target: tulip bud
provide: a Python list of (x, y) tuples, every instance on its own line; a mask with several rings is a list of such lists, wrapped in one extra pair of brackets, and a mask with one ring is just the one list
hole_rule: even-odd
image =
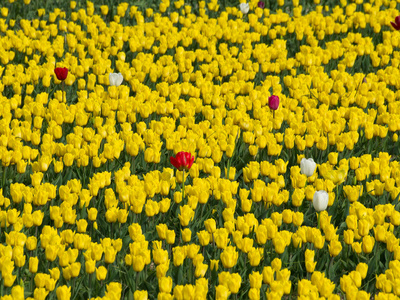
[(279, 97), (275, 95), (273, 95), (269, 97), (268, 102), (269, 108), (272, 110), (277, 110), (279, 106)]
[(325, 191), (321, 190), (315, 192), (313, 198), (313, 205), (315, 209), (315, 210), (319, 212), (324, 210), (327, 208), (329, 200), (329, 194)]
[(241, 12), (243, 13), (241, 14), (247, 14), (249, 12), (249, 8), (250, 8), (248, 3), (240, 3), (239, 7)]
[(122, 84), (123, 80), (124, 79), (122, 74), (120, 73), (110, 73), (109, 76), (109, 82), (111, 86), (118, 86)]
[(301, 173), (301, 174), (305, 174), (308, 177), (312, 176), (314, 173), (316, 168), (316, 164), (312, 158), (306, 159), (307, 158), (303, 158), (300, 163)]

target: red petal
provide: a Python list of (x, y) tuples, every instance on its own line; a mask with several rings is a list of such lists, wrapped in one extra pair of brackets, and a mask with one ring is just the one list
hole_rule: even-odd
[(189, 170), (193, 164), (194, 160), (194, 156), (191, 156), (188, 167)]
[(171, 156), (170, 159), (171, 164), (178, 169), (182, 168), (181, 167), (181, 164), (179, 162), (175, 157)]
[(400, 30), (400, 24), (397, 24), (393, 22), (391, 22), (391, 24), (395, 30)]

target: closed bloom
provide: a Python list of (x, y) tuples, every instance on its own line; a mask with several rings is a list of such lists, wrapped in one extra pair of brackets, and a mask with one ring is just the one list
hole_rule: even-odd
[(263, 1), (259, 1), (258, 3), (258, 7), (262, 9), (266, 8), (265, 7), (265, 3)]
[(313, 205), (315, 209), (315, 210), (319, 212), (324, 210), (327, 208), (329, 200), (329, 195), (326, 191), (322, 190), (315, 192), (313, 198)]
[(220, 256), (221, 260), (222, 263), (225, 268), (231, 268), (236, 265), (238, 257), (238, 252), (236, 251), (234, 246), (227, 246), (221, 254)]
[(29, 260), (29, 271), (32, 273), (36, 273), (38, 269), (38, 263), (39, 261), (37, 257), (30, 257)]
[(228, 287), (224, 285), (219, 285), (217, 286), (216, 287), (216, 299), (220, 300), (227, 299), (228, 299), (231, 293)]
[(182, 151), (177, 153), (176, 157), (171, 156), (170, 159), (171, 164), (175, 167), (180, 171), (184, 171), (182, 170), (188, 171), (191, 167), (194, 161), (194, 156), (192, 156), (190, 152), (184, 152)]
[(107, 275), (107, 269), (103, 266), (98, 267), (100, 268), (96, 268), (96, 277), (98, 281), (101, 281), (105, 279)]
[(56, 291), (57, 299), (60, 300), (69, 300), (71, 296), (71, 287), (67, 287), (66, 285), (62, 285), (64, 286), (59, 286)]
[(307, 158), (303, 158), (300, 163), (301, 173), (301, 174), (305, 174), (308, 177), (312, 176), (314, 173), (316, 168), (316, 164), (312, 158), (306, 159)]
[(188, 226), (189, 222), (193, 219), (194, 215), (194, 211), (187, 205), (183, 205), (180, 210), (180, 215), (179, 213), (178, 217), (182, 226)]
[(147, 300), (148, 298), (148, 292), (146, 291), (136, 290), (134, 293), (134, 300)]
[(330, 245), (328, 247), (330, 255), (330, 256), (335, 257), (340, 253), (342, 249), (342, 245), (340, 241), (336, 240), (332, 240), (330, 243)]
[(240, 3), (239, 7), (241, 11), (243, 14), (247, 14), (249, 12), (249, 8), (250, 8), (248, 3)]
[(391, 24), (395, 30), (400, 30), (400, 16), (398, 16), (395, 18), (395, 22), (391, 22)]
[(22, 286), (18, 285), (17, 285), (13, 287), (11, 293), (12, 299), (16, 300), (25, 299), (24, 294), (24, 288)]
[(170, 277), (160, 277), (158, 283), (159, 283), (159, 287), (160, 291), (166, 293), (170, 293), (172, 289), (172, 283), (173, 285), (172, 278)]
[(123, 80), (124, 79), (122, 74), (120, 73), (110, 73), (109, 76), (109, 82), (111, 86), (120, 86), (122, 84)]
[(368, 236), (364, 236), (362, 240), (362, 251), (366, 254), (371, 253), (374, 247), (375, 241), (374, 237), (367, 235)]
[(55, 68), (54, 70), (54, 74), (55, 73), (58, 80), (63, 81), (67, 78), (68, 73), (68, 69), (66, 68)]
[(268, 103), (270, 109), (273, 110), (277, 110), (279, 106), (279, 97), (275, 95), (271, 95), (273, 96), (270, 96), (268, 100), (269, 100)]

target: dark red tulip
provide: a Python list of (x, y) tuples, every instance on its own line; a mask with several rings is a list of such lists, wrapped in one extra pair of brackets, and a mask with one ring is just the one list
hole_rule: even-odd
[(395, 22), (391, 22), (391, 24), (395, 30), (400, 30), (400, 16), (398, 16), (395, 18)]
[(275, 95), (271, 95), (273, 96), (270, 96), (268, 100), (269, 100), (268, 103), (270, 109), (273, 110), (277, 110), (279, 106), (279, 97)]
[(264, 1), (259, 1), (258, 3), (258, 7), (262, 9), (266, 8), (265, 7), (265, 5)]
[(194, 156), (191, 155), (191, 153), (182, 151), (177, 153), (176, 157), (171, 156), (170, 159), (171, 164), (179, 170), (181, 171), (183, 170), (188, 171), (191, 167), (194, 161)]
[(68, 69), (66, 68), (61, 68), (59, 67), (54, 69), (54, 72), (58, 80), (63, 81), (65, 80), (68, 74)]

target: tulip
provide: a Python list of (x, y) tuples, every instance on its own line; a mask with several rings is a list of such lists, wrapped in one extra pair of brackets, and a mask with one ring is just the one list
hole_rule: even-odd
[(147, 300), (148, 298), (148, 292), (146, 291), (136, 290), (134, 293), (134, 300)]
[(265, 7), (265, 5), (264, 1), (259, 1), (258, 3), (258, 7), (262, 9), (266, 8)]
[(171, 155), (170, 160), (171, 164), (179, 170), (182, 171), (188, 171), (191, 167), (194, 161), (194, 156), (191, 155), (191, 153), (182, 151), (177, 154), (176, 157), (172, 157)]
[(215, 291), (216, 289), (216, 299), (228, 299), (231, 293), (228, 287), (224, 286), (226, 285), (221, 285), (216, 286)]
[(64, 285), (65, 286), (62, 286), (58, 287), (56, 291), (57, 299), (61, 300), (62, 299), (70, 299), (71, 295), (71, 287), (68, 287)]
[(229, 269), (236, 265), (238, 258), (238, 252), (236, 251), (234, 246), (227, 246), (224, 250), (220, 255), (221, 260), (224, 267)]
[(326, 209), (328, 205), (329, 199), (329, 195), (326, 191), (322, 190), (315, 192), (313, 198), (313, 205), (316, 211), (320, 212)]
[(101, 281), (105, 279), (107, 275), (107, 269), (103, 266), (99, 266), (101, 267), (96, 268), (96, 279), (99, 281)]
[(243, 14), (247, 14), (249, 12), (249, 8), (250, 8), (248, 3), (240, 3), (239, 7), (241, 11)]
[(110, 73), (109, 76), (109, 82), (111, 86), (120, 86), (122, 84), (123, 80), (124, 79), (122, 74), (120, 73)]
[(159, 290), (162, 292), (166, 293), (170, 293), (172, 289), (172, 283), (173, 285), (172, 278), (170, 277), (163, 277), (158, 280), (159, 285)]
[(395, 30), (400, 30), (400, 16), (398, 16), (395, 18), (395, 22), (391, 22), (391, 24)]
[(277, 110), (279, 106), (279, 97), (275, 95), (271, 95), (273, 96), (270, 96), (268, 100), (269, 100), (268, 103), (270, 109), (273, 110)]
[(29, 260), (29, 271), (32, 273), (36, 273), (38, 269), (38, 263), (39, 261), (37, 257), (30, 257)]
[(312, 158), (306, 159), (307, 158), (303, 158), (300, 163), (301, 173), (301, 174), (305, 174), (308, 177), (312, 176), (314, 173), (316, 168), (316, 164)]
[(68, 69), (64, 67), (65, 68), (61, 68), (59, 67), (54, 69), (54, 72), (58, 80), (63, 81), (67, 78), (68, 73)]
[(329, 252), (331, 257), (335, 257), (340, 253), (342, 249), (342, 245), (340, 241), (336, 240), (332, 240), (330, 243), (329, 247), (328, 245)]
[(318, 213), (318, 230), (320, 227), (320, 212), (326, 210), (329, 200), (329, 195), (326, 191), (322, 190), (315, 192), (313, 198), (313, 204), (314, 208)]
[(176, 157), (171, 156), (170, 159), (171, 164), (175, 167), (180, 171), (183, 171), (182, 179), (182, 199), (184, 199), (185, 179), (185, 171), (189, 171), (194, 161), (194, 156), (192, 156), (190, 152), (184, 152), (182, 151), (177, 153)]
[(12, 288), (11, 293), (12, 299), (25, 299), (24, 294), (24, 288), (22, 286), (18, 285), (17, 285)]
[(67, 77), (68, 73), (68, 69), (66, 68), (56, 68), (55, 67), (54, 72), (58, 80), (62, 81), (62, 91), (63, 101), (65, 100), (64, 97), (65, 84), (65, 80)]
[(252, 288), (261, 289), (263, 277), (262, 273), (261, 273), (254, 271), (249, 275), (249, 277), (250, 287)]

